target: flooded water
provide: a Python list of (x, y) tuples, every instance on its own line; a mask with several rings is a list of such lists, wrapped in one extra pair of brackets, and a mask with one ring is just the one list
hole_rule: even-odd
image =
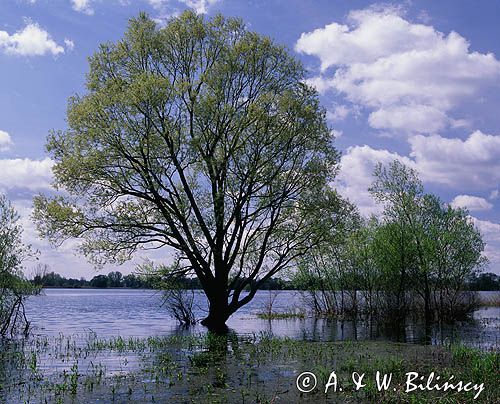
[[(317, 358), (323, 360), (322, 366), (336, 366), (340, 369), (349, 369), (359, 359), (359, 369), (371, 369), (372, 362), (392, 367), (402, 365), (406, 359), (412, 359), (427, 369), (427, 363), (442, 358), (442, 366), (449, 366), (450, 351), (464, 347), (447, 343), (456, 342), (482, 348), (471, 352), (482, 360), (480, 368), (486, 375), (495, 374), (483, 367), (497, 362), (490, 360), (499, 348), (500, 326), (500, 307), (485, 307), (475, 312), (473, 321), (434, 329), (432, 342), (446, 346), (430, 346), (416, 345), (424, 339), (424, 328), (417, 324), (408, 324), (397, 332), (364, 322), (316, 319), (310, 317), (274, 320), (262, 320), (257, 314), (264, 311), (270, 299), (275, 300), (271, 311), (278, 313), (305, 310), (300, 292), (289, 291), (275, 292), (262, 291), (248, 304), (230, 318), (228, 325), (238, 336), (215, 337), (205, 334), (207, 329), (199, 325), (186, 329), (180, 327), (161, 304), (161, 295), (150, 290), (106, 289), (48, 289), (40, 296), (30, 298), (26, 306), (28, 318), (32, 321), (33, 338), (0, 341), (0, 403), (43, 402), (93, 403), (114, 402), (187, 402), (186, 397), (196, 397), (193, 402), (201, 401), (213, 394), (224, 394), (229, 391), (254, 395), (247, 402), (261, 402), (263, 397), (274, 398), (277, 390), (291, 393), (293, 397), (284, 402), (296, 402), (295, 377), (303, 371), (317, 365)], [(196, 292), (196, 318), (203, 318), (206, 314), (206, 302), (201, 292)], [(347, 341), (378, 340), (374, 342), (332, 344), (312, 343), (307, 341)], [(416, 344), (394, 344), (386, 341), (410, 342)], [(242, 402), (234, 398), (227, 402)]]
[[(207, 331), (204, 327), (197, 325), (188, 329), (180, 327), (161, 304), (161, 297), (156, 291), (148, 290), (114, 289), (45, 289), (42, 295), (30, 299), (27, 303), (27, 314), (32, 323), (33, 331), (36, 335), (55, 336), (60, 334), (69, 335), (83, 335), (91, 330), (101, 337), (119, 336), (129, 337), (166, 336), (175, 334), (198, 333)], [(419, 343), (424, 339), (424, 328), (416, 324), (408, 324), (397, 332), (392, 330), (364, 322), (346, 321), (328, 319), (300, 318), (269, 320), (259, 319), (257, 314), (263, 311), (270, 298), (274, 298), (273, 312), (305, 311), (300, 292), (292, 291), (259, 291), (251, 303), (243, 307), (228, 320), (228, 326), (238, 334), (242, 335), (268, 333), (278, 336), (300, 339), (332, 341), (377, 339)], [(486, 347), (500, 344), (500, 307), (484, 307), (474, 313), (475, 321), (459, 323), (453, 326), (437, 327), (433, 330), (433, 343), (460, 341), (469, 345)], [(197, 318), (203, 318), (206, 314), (206, 303), (203, 293), (195, 291), (195, 313)]]

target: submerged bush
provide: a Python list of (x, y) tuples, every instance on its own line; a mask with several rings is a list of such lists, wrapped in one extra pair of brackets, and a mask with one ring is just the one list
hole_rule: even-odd
[(22, 270), (22, 264), (24, 260), (32, 254), (30, 247), (23, 244), (21, 240), (22, 230), (21, 226), (18, 224), (19, 216), (5, 197), (6, 196), (0, 195), (0, 337), (13, 336), (21, 330), (25, 335), (28, 332), (29, 322), (25, 314), (24, 303), (27, 297), (33, 294), (37, 293), (38, 289), (25, 279)]

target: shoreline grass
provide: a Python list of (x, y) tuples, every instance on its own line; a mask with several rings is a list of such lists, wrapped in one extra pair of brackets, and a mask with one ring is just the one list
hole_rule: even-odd
[[(414, 371), (426, 376), (433, 371), (445, 378), (452, 375), (458, 380), (485, 383), (485, 388), (477, 402), (496, 403), (500, 395), (497, 377), (499, 370), (499, 350), (484, 351), (459, 345), (427, 346), (376, 341), (315, 342), (279, 338), (264, 334), (241, 337), (230, 335), (222, 337), (209, 334), (140, 338), (100, 338), (94, 333), (89, 333), (78, 341), (74, 337), (61, 335), (56, 338), (38, 338), (9, 343), (9, 348), (0, 344), (0, 402), (130, 402), (192, 402), (229, 403), (299, 402), (400, 402), (469, 402), (472, 398), (472, 392), (423, 392), (405, 393), (402, 387), (406, 372)], [(298, 392), (295, 384), (297, 375), (309, 370), (317, 375), (318, 387), (308, 394)], [(377, 371), (392, 374), (396, 390), (378, 391), (373, 377)], [(336, 372), (344, 388), (344, 392), (322, 392), (332, 370)], [(353, 372), (366, 373), (366, 386), (356, 392), (350, 376)]]
[(295, 318), (302, 319), (306, 318), (306, 316), (305, 312), (297, 312), (290, 311), (286, 312), (273, 312), (269, 313), (267, 312), (263, 312), (257, 313), (257, 317), (261, 319), (270, 320), (292, 319)]

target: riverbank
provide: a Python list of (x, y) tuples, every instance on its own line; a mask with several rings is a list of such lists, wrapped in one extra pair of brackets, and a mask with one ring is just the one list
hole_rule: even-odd
[[(500, 397), (498, 380), (499, 364), (499, 349), (483, 351), (458, 345), (430, 346), (373, 341), (357, 342), (313, 342), (271, 337), (264, 334), (247, 337), (236, 336), (218, 337), (212, 335), (130, 338), (117, 337), (102, 339), (92, 332), (78, 338), (60, 336), (56, 338), (39, 337), (8, 344), (4, 342), (1, 352), (0, 389), (0, 401), (15, 402), (95, 403), (100, 402), (177, 402), (244, 403), (299, 402), (311, 403), (322, 402), (469, 402), (478, 393), (478, 402), (497, 403)], [(449, 381), (453, 388), (429, 391), (425, 388), (409, 391), (417, 382), (425, 384), (433, 371), (435, 375), (430, 387)], [(376, 378), (376, 371), (388, 378), (392, 375), (391, 384), (379, 391)], [(296, 378), (304, 372), (312, 372), (315, 376), (317, 385), (312, 389), (313, 377), (299, 379), (299, 387), (306, 392), (299, 391)], [(418, 373), (418, 377), (408, 386), (408, 375), (411, 371)], [(469, 387), (471, 391), (459, 391), (459, 381)], [(325, 394), (325, 387), (329, 380), (331, 384)], [(357, 391), (352, 375), (360, 387)]]

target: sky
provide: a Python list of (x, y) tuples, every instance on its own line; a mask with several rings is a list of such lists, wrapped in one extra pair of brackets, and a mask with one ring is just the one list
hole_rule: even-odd
[[(51, 130), (64, 130), (67, 101), (70, 96), (85, 93), (85, 75), (88, 70), (87, 59), (101, 43), (120, 40), (130, 19), (144, 10), (161, 25), (187, 8), (209, 17), (218, 13), (242, 18), (250, 29), (273, 38), (303, 62), (308, 71), (308, 82), (318, 90), (341, 157), (341, 169), (334, 186), (366, 215), (380, 211), (366, 190), (373, 180), (372, 173), (376, 162), (388, 163), (397, 158), (417, 171), (427, 191), (439, 195), (445, 203), (467, 208), (486, 243), (485, 253), (490, 262), (488, 270), (500, 274), (500, 28), (497, 20), (500, 13), (500, 2), (485, 0), (460, 0), (385, 2), (362, 1), (236, 0), (0, 0), (0, 192), (7, 195), (21, 216), (25, 241), (40, 252), (38, 261), (67, 277), (92, 277), (97, 273), (82, 257), (74, 255), (75, 239), (55, 248), (40, 239), (30, 218), (33, 195), (52, 192), (52, 162), (45, 150), (46, 137)], [(134, 261), (117, 268), (106, 267), (101, 271), (118, 270), (128, 274), (144, 257), (138, 256)], [(169, 252), (165, 251), (152, 258), (169, 261)], [(29, 276), (36, 262), (27, 262), (25, 273)]]

